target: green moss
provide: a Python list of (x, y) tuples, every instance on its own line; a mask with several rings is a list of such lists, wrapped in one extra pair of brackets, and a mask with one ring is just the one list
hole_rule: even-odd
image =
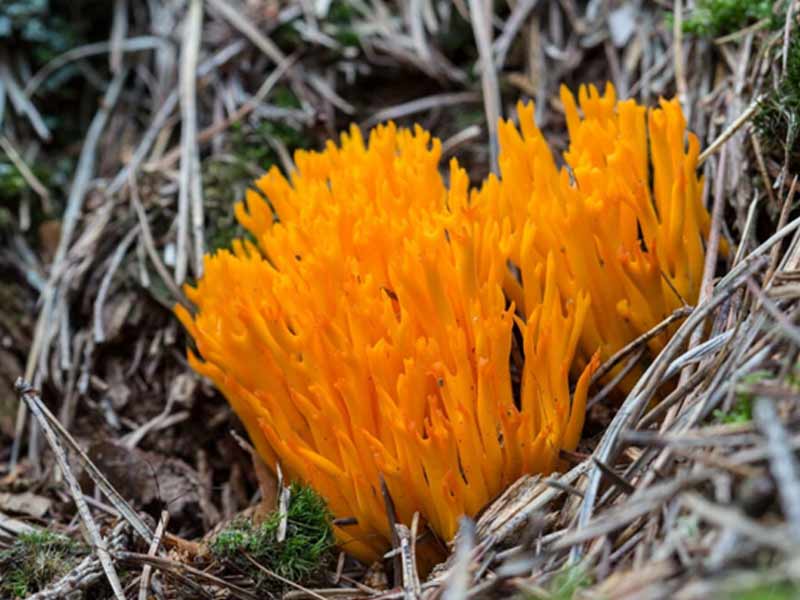
[(40, 224), (49, 219), (56, 218), (60, 215), (63, 205), (63, 197), (57, 191), (67, 189), (66, 179), (68, 171), (64, 169), (65, 160), (42, 160), (27, 165), (45, 188), (52, 192), (49, 205), (45, 205), (35, 194), (16, 166), (10, 160), (4, 160), (0, 153), (0, 236), (11, 231), (19, 232), (17, 220), (21, 202), (26, 199), (32, 200), (29, 204), (31, 227), (24, 233), (32, 245), (38, 243), (36, 233)]
[(42, 589), (69, 571), (87, 551), (84, 546), (64, 536), (47, 531), (36, 532), (20, 535), (9, 548), (0, 553), (0, 598), (24, 598)]
[(355, 47), (359, 45), (360, 39), (357, 33), (353, 29), (341, 27), (334, 33), (334, 37), (341, 45), (348, 47)]
[[(0, 0), (0, 45), (8, 55), (6, 61), (11, 75), (21, 84), (27, 83), (32, 73), (39, 70), (44, 64), (68, 50), (100, 39), (107, 40), (111, 19), (111, 3), (104, 0)], [(32, 232), (42, 219), (60, 216), (73, 170), (74, 143), (84, 138), (86, 125), (78, 115), (80, 101), (90, 103), (99, 92), (91, 86), (67, 84), (67, 80), (82, 73), (78, 63), (72, 62), (62, 66), (47, 77), (37, 89), (33, 101), (51, 136), (38, 158), (27, 165), (51, 193), (51, 213), (46, 215), (38, 214), (39, 202), (32, 202)], [(9, 211), (2, 218), (16, 213), (21, 194), (28, 191), (28, 186), (14, 165), (0, 151), (0, 205)], [(6, 120), (10, 119), (15, 139), (23, 141), (34, 135), (29, 119), (10, 110), (6, 107)], [(104, 78), (108, 57), (93, 57), (86, 59), (99, 65), (98, 71)]]
[[(271, 138), (277, 139), (284, 143), (290, 152), (300, 148), (308, 148), (311, 144), (310, 138), (302, 131), (281, 122), (264, 121), (255, 126), (236, 124), (231, 131), (230, 145), (232, 153), (240, 160), (252, 163), (257, 165), (265, 170), (277, 161), (277, 157), (269, 144)], [(275, 95), (275, 103), (286, 108), (299, 108), (299, 101), (289, 89), (284, 87), (276, 90)]]
[(782, 164), (784, 152), (789, 149), (790, 170), (795, 171), (800, 165), (800, 155), (797, 151), (791, 152), (797, 142), (800, 131), (800, 40), (795, 36), (788, 50), (786, 72), (777, 89), (772, 92), (762, 103), (754, 119), (754, 124), (765, 151), (778, 153)]
[(244, 191), (253, 179), (252, 175), (245, 166), (216, 157), (212, 157), (203, 161), (202, 174), (204, 192), (206, 227), (206, 240), (210, 251), (229, 247), (233, 239), (242, 237), (245, 232), (236, 220), (233, 213), (233, 204), (244, 196)]
[(743, 377), (736, 388), (736, 400), (732, 407), (729, 411), (715, 410), (713, 415), (715, 422), (726, 424), (750, 422), (752, 420), (753, 406), (755, 395), (752, 390), (752, 386), (760, 383), (769, 382), (791, 389), (795, 393), (800, 392), (800, 366), (796, 366), (783, 380), (778, 380), (774, 374), (767, 370), (757, 370)]
[[(11, 50), (24, 53), (33, 60), (33, 65), (41, 65), (69, 49), (86, 42), (88, 37), (95, 37), (96, 32), (103, 31), (107, 37), (107, 26), (111, 16), (110, 3), (104, 0), (1, 0), (0, 5), (0, 43), (4, 43)], [(77, 68), (73, 67), (73, 72), (77, 72)]]
[[(546, 586), (546, 598), (549, 600), (573, 600), (581, 590), (591, 585), (593, 580), (584, 567), (580, 565), (564, 567), (561, 571), (555, 574)], [(541, 594), (525, 593), (514, 595), (512, 600), (532, 600), (542, 598)]]
[(360, 39), (352, 24), (357, 15), (353, 6), (346, 0), (333, 0), (330, 6), (325, 20), (326, 25), (330, 26), (334, 37), (338, 42), (344, 46), (359, 46)]
[(326, 18), (326, 21), (338, 25), (350, 25), (357, 14), (351, 3), (346, 0), (333, 0), (330, 4)]
[(737, 399), (729, 411), (725, 411), (718, 409), (713, 412), (714, 419), (717, 423), (726, 424), (746, 423), (752, 421), (752, 414), (754, 395), (749, 389), (752, 385), (765, 381), (773, 376), (772, 372), (765, 370), (757, 370), (743, 377), (737, 387), (736, 392)]
[(737, 592), (730, 596), (731, 600), (792, 600), (797, 598), (800, 591), (800, 587), (791, 583), (778, 583), (759, 586), (754, 588)]
[(779, 14), (774, 14), (772, 10), (773, 0), (699, 0), (691, 12), (683, 19), (683, 31), (689, 33), (704, 37), (717, 37), (735, 32), (764, 19), (768, 20), (767, 25), (772, 28), (779, 27), (782, 21)]
[(277, 534), (282, 517), (276, 510), (258, 527), (245, 520), (235, 522), (227, 529), (219, 533), (210, 546), (212, 555), (219, 560), (227, 562), (249, 575), (260, 588), (271, 591), (282, 589), (281, 584), (254, 567), (242, 554), (247, 554), (274, 573), (295, 582), (311, 582), (318, 578), (331, 558), (334, 541), (331, 526), (331, 516), (323, 499), (309, 487), (293, 484), (290, 490), (290, 500), (288, 509), (286, 538), (281, 542), (277, 542)]
[[(29, 185), (16, 166), (9, 160), (0, 159), (0, 201), (5, 201), (6, 204), (17, 202), (21, 194), (29, 189)], [(27, 165), (36, 177), (46, 188), (51, 189), (66, 184), (71, 167), (71, 162), (62, 160), (50, 165), (40, 162)]]
[(583, 566), (577, 565), (563, 570), (553, 578), (549, 586), (550, 599), (555, 600), (572, 600), (581, 589), (588, 587), (592, 582), (592, 578)]
[[(271, 98), (274, 104), (278, 107), (300, 109), (302, 104), (292, 90), (288, 87), (283, 85), (278, 85), (273, 90), (271, 94)], [(273, 123), (273, 126), (281, 124), (279, 123)], [(307, 141), (303, 138), (301, 138), (303, 142)], [(298, 133), (295, 131), (292, 135)]]
[[(306, 149), (312, 146), (312, 140), (305, 132), (279, 122), (262, 122), (256, 125), (237, 123), (232, 126), (226, 147), (220, 155), (207, 158), (203, 163), (202, 172), (207, 224), (206, 237), (210, 251), (229, 247), (233, 239), (248, 236), (235, 219), (232, 208), (234, 203), (243, 198), (246, 189), (252, 185), (253, 180), (275, 165), (280, 165), (279, 157), (269, 142), (270, 138), (280, 140), (291, 154), (298, 149)], [(299, 101), (289, 88), (281, 87), (274, 91), (274, 103), (286, 108), (299, 108)]]
[(482, 107), (479, 106), (474, 108), (466, 107), (454, 113), (454, 127), (460, 131), (472, 125), (482, 125), (485, 121), (485, 114)]
[(752, 395), (740, 395), (740, 396), (729, 411), (715, 410), (713, 414), (715, 421), (722, 424), (729, 424), (746, 423), (752, 421)]
[(74, 45), (77, 38), (72, 27), (52, 10), (49, 0), (12, 0), (8, 2), (0, 2), (0, 40), (17, 46), (22, 45), (29, 46), (38, 62), (44, 62)]
[(14, 200), (27, 188), (27, 184), (24, 178), (14, 164), (9, 161), (0, 160), (0, 198), (9, 201)]

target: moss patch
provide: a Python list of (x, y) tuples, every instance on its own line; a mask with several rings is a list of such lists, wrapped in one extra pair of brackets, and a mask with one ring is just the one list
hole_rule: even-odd
[(575, 566), (567, 568), (554, 577), (549, 586), (549, 593), (552, 600), (572, 600), (580, 590), (589, 586), (592, 584), (592, 578), (582, 566)]
[(742, 378), (736, 390), (736, 400), (730, 410), (726, 411), (718, 409), (713, 412), (714, 420), (719, 423), (726, 424), (746, 423), (752, 421), (752, 414), (754, 395), (749, 391), (749, 387), (769, 379), (773, 376), (771, 372), (764, 370), (758, 370), (747, 375)]
[[(246, 188), (252, 185), (253, 180), (280, 162), (279, 157), (268, 140), (279, 139), (291, 154), (298, 149), (309, 149), (313, 143), (305, 131), (296, 129), (284, 123), (263, 121), (255, 125), (248, 123), (236, 123), (231, 127), (228, 146), (220, 156), (210, 157), (204, 161), (202, 170), (207, 226), (206, 234), (209, 250), (213, 251), (222, 248), (228, 248), (233, 239), (247, 236), (233, 215), (232, 205), (244, 196)], [(276, 105), (286, 108), (299, 108), (299, 101), (287, 87), (277, 87), (273, 94)]]
[(792, 600), (798, 597), (798, 592), (800, 592), (800, 588), (794, 584), (788, 583), (778, 583), (780, 584), (765, 585), (737, 592), (732, 596), (732, 600)]
[(251, 577), (260, 589), (267, 591), (279, 591), (284, 587), (281, 583), (253, 566), (243, 554), (246, 554), (271, 571), (291, 581), (310, 583), (320, 578), (325, 568), (331, 561), (334, 542), (331, 526), (331, 516), (324, 500), (309, 487), (293, 484), (290, 489), (290, 500), (288, 509), (286, 537), (281, 543), (276, 540), (282, 517), (278, 511), (272, 512), (262, 524), (256, 525), (247, 520), (236, 521), (228, 528), (219, 533), (210, 545), (211, 553), (216, 559), (227, 563)]
[(87, 547), (64, 536), (47, 531), (21, 534), (9, 548), (0, 552), (0, 598), (25, 598), (42, 589), (65, 574), (76, 565), (79, 559), (87, 553)]
[(792, 172), (800, 165), (800, 153), (795, 148), (800, 130), (800, 40), (795, 36), (788, 50), (786, 72), (778, 87), (763, 101), (754, 119), (754, 124), (765, 151), (780, 153), (779, 159), (783, 162), (784, 153), (788, 151), (789, 167)]
[(767, 25), (772, 28), (780, 26), (781, 21), (780, 16), (772, 12), (773, 0), (699, 0), (692, 11), (685, 18), (683, 22), (683, 31), (704, 37), (717, 37), (735, 32), (764, 19), (768, 20)]

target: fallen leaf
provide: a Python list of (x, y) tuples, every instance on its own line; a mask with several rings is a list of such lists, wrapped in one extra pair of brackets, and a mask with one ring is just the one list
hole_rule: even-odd
[(0, 493), (0, 510), (21, 514), (36, 518), (41, 518), (45, 516), (49, 510), (52, 503), (51, 499), (28, 492), (20, 493)]
[[(166, 507), (172, 516), (179, 514), (190, 507), (198, 508), (198, 497), (197, 490), (198, 476), (196, 471), (182, 460), (171, 458), (155, 453), (142, 451), (136, 448), (132, 450), (123, 445), (108, 441), (99, 441), (92, 444), (88, 451), (89, 457), (121, 495), (141, 506), (156, 502)], [(89, 486), (88, 475), (84, 473), (84, 483)]]

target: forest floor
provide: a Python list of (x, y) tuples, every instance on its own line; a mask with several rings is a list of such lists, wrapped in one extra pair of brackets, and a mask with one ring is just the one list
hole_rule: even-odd
[[(11, 0), (0, 3), (0, 598), (259, 598), (272, 593), (294, 598), (796, 598), (800, 593), (800, 364), (800, 214), (796, 197), (800, 161), (800, 2), (787, 0), (588, 0), (404, 0), (147, 0)], [(352, 122), (366, 128), (390, 118), (403, 126), (419, 123), (443, 141), (443, 158), (457, 157), (476, 183), (489, 172), (496, 117), (513, 117), (518, 99), (535, 99), (537, 122), (557, 151), (567, 144), (558, 87), (610, 81), (620, 95), (654, 106), (660, 97), (677, 97), (704, 150), (705, 202), (712, 214), (711, 246), (728, 239), (733, 250), (707, 272), (697, 306), (686, 308), (675, 342), (645, 364), (645, 374), (619, 408), (594, 389), (583, 442), (565, 474), (523, 478), (459, 537), (449, 560), (423, 581), (391, 557), (384, 564), (361, 565), (330, 548), (298, 581), (285, 580), (272, 563), (227, 558), (225, 543), (248, 532), (225, 528), (262, 509), (276, 483), (252, 457), (243, 429), (220, 393), (190, 370), (185, 357), (186, 336), (172, 312), (183, 282), (194, 280), (203, 253), (225, 246), (241, 232), (231, 209), (252, 180), (274, 164), (290, 172), (294, 149), (319, 149)], [(637, 361), (642, 343), (636, 341), (616, 358)], [(652, 396), (666, 382), (672, 391), (653, 405)], [(266, 550), (251, 539), (247, 557)], [(301, 488), (288, 502), (309, 501)]]

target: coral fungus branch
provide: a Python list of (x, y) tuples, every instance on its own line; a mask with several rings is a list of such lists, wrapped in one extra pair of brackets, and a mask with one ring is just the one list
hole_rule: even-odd
[[(206, 257), (203, 279), (185, 291), (197, 308), (195, 315), (180, 306), (174, 309), (197, 345), (188, 357), (193, 368), (215, 382), (243, 422), (265, 462), (314, 487), (326, 499), (335, 518), (356, 520), (334, 530), (343, 549), (364, 560), (377, 559), (393, 539), (380, 486), (384, 481), (399, 521), (408, 525), (417, 511), (440, 540), (452, 540), (461, 515), (474, 515), (524, 473), (548, 473), (559, 468), (559, 451), (576, 449), (582, 431), (589, 384), (601, 358), (607, 359), (698, 296), (709, 218), (700, 200), (703, 181), (696, 175), (699, 147), (674, 100), (649, 111), (632, 101), (618, 102), (610, 84), (605, 94), (581, 87), (578, 100), (562, 89), (570, 145), (560, 169), (533, 119), (533, 105), (519, 105), (520, 127), (501, 121), (499, 128), (501, 177), (490, 176), (479, 190), (470, 190), (467, 174), (452, 160), (447, 187), (439, 171), (441, 144), (418, 126), (413, 132), (390, 124), (375, 128), (366, 141), (356, 127), (320, 152), (297, 152), (297, 170), (289, 180), (273, 167), (236, 207), (236, 216), (255, 241), (236, 240), (231, 248)], [(675, 328), (670, 326), (645, 342), (657, 352)], [(436, 545), (417, 548), (423, 564), (437, 559)], [(621, 385), (629, 387), (635, 371)]]
[[(383, 476), (401, 521), (408, 524), (417, 510), (441, 539), (452, 539), (461, 514), (474, 515), (522, 473), (555, 470), (560, 449), (574, 449), (581, 432), (589, 373), (587, 369), (570, 398), (569, 370), (590, 302), (586, 293), (565, 302), (556, 286), (555, 259), (541, 266), (541, 283), (534, 292), (541, 300), (525, 312), (508, 303), (502, 289), (510, 247), (510, 231), (497, 223), (482, 222), (468, 199), (467, 174), (452, 162), (448, 190), (438, 171), (440, 144), (419, 128), (412, 132), (389, 125), (375, 129), (366, 143), (356, 128), (320, 153), (297, 153), (297, 170), (290, 182), (274, 169), (257, 182), (235, 213), (257, 242), (237, 241), (230, 250), (206, 257), (205, 276), (186, 293), (198, 309), (194, 316), (179, 306), (175, 310), (196, 343), (201, 358), (190, 352), (192, 368), (212, 379), (230, 401), (268, 465), (281, 464), (291, 477), (311, 483), (327, 500), (336, 517), (355, 516), (358, 525), (336, 528), (341, 545), (352, 554), (370, 561), (383, 554), (391, 537), (378, 484)], [(519, 397), (515, 399), (509, 365), (514, 326), (521, 330), (526, 358)]]

